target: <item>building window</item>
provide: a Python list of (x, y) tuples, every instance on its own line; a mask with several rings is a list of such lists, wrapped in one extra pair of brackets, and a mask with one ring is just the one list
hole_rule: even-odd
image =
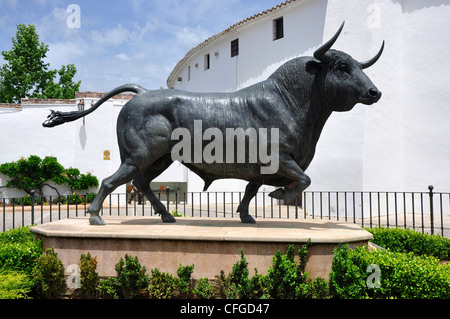
[(231, 57), (234, 57), (239, 55), (239, 39), (234, 39), (236, 40), (231, 41)]
[(188, 81), (192, 80), (191, 79), (191, 66), (188, 66)]
[(273, 20), (273, 39), (274, 41), (280, 39), (284, 37), (284, 30), (283, 17)]
[(204, 69), (205, 71), (210, 69), (210, 54), (206, 54), (204, 57)]

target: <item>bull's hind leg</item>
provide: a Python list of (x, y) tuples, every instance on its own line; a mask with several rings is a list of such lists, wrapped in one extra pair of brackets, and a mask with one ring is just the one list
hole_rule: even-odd
[(168, 154), (154, 163), (135, 179), (133, 183), (148, 199), (151, 202), (152, 206), (157, 214), (160, 214), (162, 221), (169, 223), (176, 222), (176, 219), (169, 213), (168, 213), (166, 208), (156, 196), (153, 192), (150, 187), (150, 182), (158, 176), (168, 168), (172, 164), (171, 156)]
[(104, 225), (105, 223), (99, 214), (101, 208), (103, 203), (107, 196), (113, 192), (117, 187), (130, 181), (139, 173), (139, 169), (133, 164), (125, 162), (124, 164), (123, 162), (115, 174), (103, 180), (99, 191), (93, 202), (88, 209), (88, 213), (90, 213), (89, 221), (91, 225)]
[(257, 193), (259, 189), (262, 185), (260, 184), (253, 183), (249, 183), (246, 187), (245, 193), (243, 198), (237, 210), (240, 214), (240, 218), (242, 223), (256, 223), (255, 219), (251, 216), (250, 216), (248, 211), (249, 209), (249, 204), (251, 200)]

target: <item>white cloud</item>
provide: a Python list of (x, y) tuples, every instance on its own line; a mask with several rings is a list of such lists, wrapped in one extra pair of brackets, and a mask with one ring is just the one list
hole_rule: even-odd
[[(41, 41), (49, 45), (48, 60), (52, 69), (59, 69), (63, 64), (74, 63), (78, 69), (77, 78), (82, 81), (81, 90), (105, 91), (127, 82), (135, 82), (150, 89), (165, 85), (166, 79), (175, 64), (192, 48), (210, 36), (255, 13), (269, 8), (283, 0), (169, 0), (159, 1), (131, 0), (125, 2), (113, 0), (106, 5), (99, 1), (85, 0), (70, 1), (56, 0), (36, 0), (32, 1), (0, 0), (0, 26), (10, 27), (20, 23), (31, 23), (36, 25)], [(71, 29), (67, 27), (66, 20), (70, 14), (66, 10), (70, 3), (78, 4), (81, 8), (81, 29)], [(1, 46), (5, 50), (9, 48), (15, 26), (7, 37), (0, 36)]]
[(101, 31), (96, 30), (92, 31), (92, 39), (95, 44), (105, 44), (110, 45), (117, 46), (122, 44), (130, 38), (130, 32), (121, 25), (123, 24), (118, 24), (117, 26), (111, 29), (105, 29)]
[(126, 54), (122, 53), (118, 54), (117, 53), (116, 57), (122, 60), (126, 61), (130, 60), (128, 56)]
[(176, 37), (179, 42), (183, 45), (188, 46), (192, 46), (196, 45), (200, 43), (208, 37), (208, 33), (200, 27), (198, 26), (194, 28), (188, 27), (184, 27), (176, 33)]

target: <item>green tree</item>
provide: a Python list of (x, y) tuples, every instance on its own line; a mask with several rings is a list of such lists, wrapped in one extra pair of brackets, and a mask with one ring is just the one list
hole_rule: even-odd
[(72, 193), (74, 193), (77, 191), (86, 190), (92, 187), (97, 187), (99, 184), (98, 179), (90, 173), (85, 174), (81, 174), (79, 170), (75, 168), (68, 168), (62, 175), (62, 179), (63, 177), (62, 183), (66, 185), (70, 188)]
[(6, 181), (5, 188), (16, 188), (24, 191), (31, 195), (31, 191), (34, 190), (40, 192), (36, 195), (44, 196), (43, 187), (48, 186), (58, 191), (47, 182), (51, 181), (59, 185), (65, 185), (69, 187), (72, 193), (78, 190), (86, 190), (92, 187), (97, 187), (99, 183), (97, 178), (89, 173), (85, 174), (81, 174), (79, 170), (74, 168), (65, 169), (57, 160), (57, 158), (48, 156), (43, 159), (36, 155), (32, 155), (28, 158), (22, 158), (15, 162), (5, 163), (0, 165), (0, 173), (5, 174), (9, 179)]
[[(60, 98), (74, 98), (74, 94), (79, 88), (81, 81), (74, 83), (73, 78), (76, 72), (76, 67), (72, 64), (62, 67), (59, 71), (50, 69), (50, 64), (43, 61), (47, 57), (48, 47), (49, 46), (40, 41), (34, 25), (17, 24), (16, 38), (12, 38), (13, 46), (11, 50), (2, 52), (3, 57), (6, 62), (0, 69), (0, 102), (11, 103), (20, 103), (21, 99), (27, 97)], [(59, 82), (54, 82), (56, 75), (59, 75)]]
[[(33, 95), (38, 98), (50, 98), (61, 99), (74, 98), (76, 93), (79, 89), (81, 81), (73, 82), (73, 79), (77, 71), (77, 70), (74, 64), (69, 64), (66, 66), (62, 66), (60, 70), (53, 70), (49, 71), (49, 80), (41, 93)], [(59, 81), (55, 83), (54, 81), (56, 74), (59, 75)]]
[(15, 162), (5, 163), (0, 166), (0, 172), (6, 175), (9, 179), (6, 183), (5, 187), (10, 188), (16, 188), (24, 191), (31, 195), (31, 190), (37, 190), (43, 197), (43, 186), (48, 185), (46, 181), (52, 181), (59, 185), (63, 184), (65, 179), (62, 175), (65, 171), (64, 167), (58, 163), (56, 157), (46, 157), (42, 159), (38, 156), (32, 155), (28, 158), (22, 158)]

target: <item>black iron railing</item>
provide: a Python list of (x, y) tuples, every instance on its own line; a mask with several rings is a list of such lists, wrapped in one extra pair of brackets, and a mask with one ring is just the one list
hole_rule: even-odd
[[(289, 205), (269, 197), (267, 192), (259, 192), (249, 205), (249, 213), (256, 218), (313, 219), (324, 219), (356, 223), (364, 227), (396, 227), (411, 228), (423, 232), (450, 237), (450, 193), (435, 192), (432, 186), (425, 192), (378, 192), (344, 191), (307, 191)], [(32, 196), (21, 198), (0, 198), (0, 231), (27, 225), (40, 224), (62, 219), (86, 216), (88, 207), (93, 199), (93, 195), (64, 196), (43, 198)], [(168, 190), (154, 192), (170, 213), (176, 216), (222, 218), (238, 218), (237, 208), (244, 194), (243, 192), (176, 192)], [(101, 212), (102, 216), (154, 216), (155, 212), (149, 202), (140, 194), (111, 194), (105, 201)]]

